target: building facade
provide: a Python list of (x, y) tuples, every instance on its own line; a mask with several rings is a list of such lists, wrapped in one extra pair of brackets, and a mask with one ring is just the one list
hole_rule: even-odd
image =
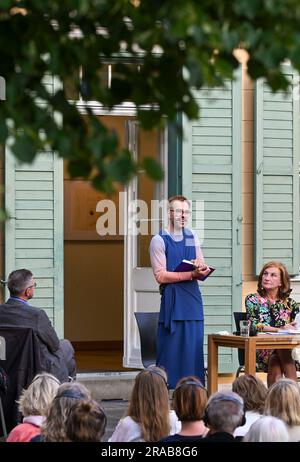
[[(70, 179), (63, 161), (52, 152), (41, 152), (32, 165), (18, 165), (7, 147), (2, 168), (6, 208), (10, 215), (2, 235), (2, 274), (4, 280), (12, 269), (27, 267), (34, 272), (38, 285), (34, 304), (45, 309), (60, 336), (64, 335), (76, 344), (105, 345), (109, 348), (122, 347), (124, 367), (140, 367), (138, 334), (133, 311), (158, 311), (160, 298), (149, 262), (148, 249), (153, 223), (159, 224), (159, 218), (150, 214), (147, 222), (148, 232), (140, 236), (130, 235), (128, 217), (130, 202), (141, 198), (151, 211), (151, 199), (161, 200), (179, 192), (192, 199), (193, 211), (192, 227), (198, 231), (207, 263), (216, 268), (215, 274), (202, 284), (205, 312), (205, 334), (234, 328), (233, 312), (242, 310), (244, 295), (256, 290), (256, 278), (263, 264), (271, 259), (285, 262), (293, 276), (293, 297), (300, 302), (299, 251), (299, 100), (298, 76), (286, 65), (285, 71), (293, 86), (288, 95), (281, 92), (273, 94), (263, 81), (251, 82), (246, 74), (246, 57), (240, 52), (241, 65), (234, 81), (227, 81), (225, 88), (203, 89), (195, 94), (201, 107), (199, 120), (189, 121), (183, 118), (184, 138), (177, 136), (171, 125), (164, 132), (154, 131), (148, 134), (139, 129), (134, 109), (129, 103), (108, 112), (94, 102), (93, 110), (107, 126), (116, 129), (122, 146), (129, 146), (137, 158), (150, 155), (162, 162), (166, 173), (164, 182), (157, 186), (140, 174), (129, 186), (108, 198), (92, 190), (87, 181)], [(116, 235), (100, 236), (97, 232), (97, 221), (104, 210), (97, 204), (104, 199), (112, 201), (116, 208)], [(236, 365), (235, 353), (228, 349), (220, 349), (221, 371), (233, 371)], [(47, 84), (55, 92), (55, 81), (49, 76)], [(84, 114), (84, 103), (77, 101), (79, 106)]]

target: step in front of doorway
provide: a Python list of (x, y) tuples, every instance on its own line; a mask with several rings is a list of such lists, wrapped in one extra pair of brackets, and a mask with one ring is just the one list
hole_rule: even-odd
[(135, 378), (139, 371), (133, 371), (131, 372), (95, 372), (77, 373), (76, 380), (84, 384), (92, 393), (92, 398), (98, 401), (105, 400), (128, 400), (130, 397)]

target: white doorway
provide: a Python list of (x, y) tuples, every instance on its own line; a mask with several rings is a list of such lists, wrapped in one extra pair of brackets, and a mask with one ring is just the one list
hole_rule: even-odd
[[(164, 181), (155, 184), (143, 175), (137, 175), (130, 184), (127, 189), (125, 209), (127, 211), (126, 234), (124, 243), (125, 281), (124, 293), (125, 297), (124, 315), (124, 348), (123, 367), (143, 367), (141, 363), (139, 335), (135, 319), (134, 312), (159, 311), (160, 297), (157, 284), (154, 278), (150, 264), (149, 251), (149, 245), (152, 235), (159, 230), (162, 220), (153, 210), (150, 201), (167, 199), (167, 139), (166, 132), (153, 131), (145, 132), (140, 129), (136, 121), (127, 121), (127, 130), (128, 146), (134, 154), (136, 160), (140, 161), (146, 156), (151, 156), (160, 162), (163, 167), (165, 174)], [(148, 214), (141, 219), (139, 224), (144, 233), (136, 235), (132, 233), (130, 220), (132, 203), (135, 210), (141, 199), (147, 208)]]

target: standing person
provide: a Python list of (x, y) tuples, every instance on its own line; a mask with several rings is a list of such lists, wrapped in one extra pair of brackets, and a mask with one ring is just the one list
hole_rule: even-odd
[(41, 351), (41, 361), (43, 366), (43, 370), (52, 374), (61, 382), (68, 381), (70, 377), (75, 377), (76, 373), (76, 365), (74, 357), (74, 350), (71, 344), (67, 339), (59, 340), (55, 331), (46, 313), (41, 309), (33, 307), (28, 303), (34, 296), (36, 285), (32, 272), (27, 269), (19, 269), (10, 273), (8, 278), (7, 285), (10, 293), (10, 297), (5, 304), (0, 305), (0, 325), (6, 325), (18, 327), (29, 327), (33, 329), (39, 340)]
[[(296, 315), (299, 311), (296, 301), (289, 296), (291, 291), (290, 286), (290, 278), (286, 267), (280, 262), (272, 261), (265, 264), (262, 269), (259, 276), (258, 281), (257, 293), (246, 295), (245, 304), (248, 318), (257, 330), (263, 332), (276, 332), (281, 329), (295, 329), (295, 319)], [(267, 372), (267, 381), (269, 387), (284, 375), (287, 378), (297, 381), (296, 369), (294, 360), (292, 359), (291, 350), (257, 350), (257, 360), (260, 370)]]
[[(195, 375), (205, 384), (204, 369), (203, 342), (204, 331), (202, 298), (196, 277), (200, 275), (205, 276), (211, 271), (205, 264), (203, 255), (201, 251), (197, 234), (185, 227), (190, 215), (190, 203), (185, 196), (174, 196), (169, 199), (168, 210), (168, 227), (152, 238), (150, 245), (150, 257), (155, 279), (159, 283), (162, 294), (157, 337), (157, 366), (161, 366), (167, 371), (170, 388), (174, 388), (181, 377)], [(187, 272), (174, 272), (175, 268), (180, 264), (183, 259), (192, 260), (195, 266), (195, 270)]]

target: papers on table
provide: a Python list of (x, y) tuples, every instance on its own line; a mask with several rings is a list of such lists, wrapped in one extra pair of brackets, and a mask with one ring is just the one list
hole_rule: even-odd
[(298, 335), (300, 334), (300, 330), (295, 329), (285, 330), (283, 329), (279, 331), (280, 333), (285, 334), (283, 333), (294, 334), (298, 334)]
[(300, 334), (300, 330), (286, 330), (282, 329), (284, 330), (280, 330), (277, 332), (264, 332), (264, 334), (273, 335), (283, 335), (298, 334), (298, 335)]

